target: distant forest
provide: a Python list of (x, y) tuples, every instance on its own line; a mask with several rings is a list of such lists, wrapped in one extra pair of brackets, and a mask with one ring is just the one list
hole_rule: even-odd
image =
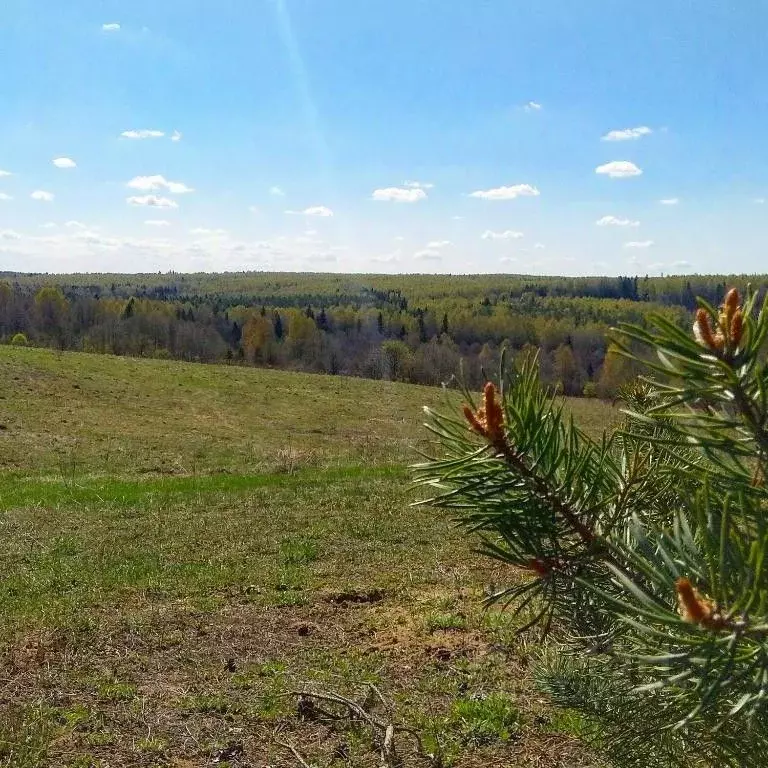
[(645, 323), (650, 313), (660, 313), (681, 326), (689, 326), (697, 295), (715, 304), (722, 300), (727, 285), (766, 291), (768, 276), (601, 277), (578, 278), (501, 275), (450, 276), (440, 275), (349, 275), (252, 272), (216, 274), (64, 275), (0, 273), (0, 339), (5, 343), (47, 346), (68, 350), (262, 366), (437, 385), (446, 382), (461, 369), (470, 387), (481, 383), (484, 371), (494, 371), (503, 346), (514, 352), (539, 351), (542, 378), (566, 394), (611, 397), (620, 385), (636, 375), (631, 364), (614, 352), (605, 334), (608, 328), (622, 322)]

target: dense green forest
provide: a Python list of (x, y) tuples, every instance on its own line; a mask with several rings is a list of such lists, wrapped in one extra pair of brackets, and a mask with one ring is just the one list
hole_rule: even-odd
[(715, 304), (722, 300), (726, 285), (767, 290), (768, 276), (600, 277), (571, 278), (504, 275), (357, 275), (248, 272), (219, 274), (83, 274), (61, 275), (7, 273), (0, 275), (0, 337), (4, 342), (125, 355), (167, 357), (204, 362), (217, 361), (405, 381), (434, 385), (448, 381), (461, 368), (470, 386), (478, 385), (497, 362), (503, 346), (515, 351), (539, 349), (543, 379), (570, 395), (613, 396), (618, 386), (636, 374), (628, 362), (610, 350), (606, 329), (622, 321), (643, 324), (651, 313), (662, 314), (679, 325), (689, 324), (697, 295)]

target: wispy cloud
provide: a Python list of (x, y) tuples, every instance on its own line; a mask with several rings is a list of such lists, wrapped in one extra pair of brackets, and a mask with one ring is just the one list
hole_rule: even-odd
[(144, 222), (145, 225), (156, 227), (161, 227), (170, 226), (170, 222), (166, 220), (160, 219), (152, 219), (146, 220)]
[(452, 246), (454, 244), (448, 240), (437, 240), (435, 241), (431, 241), (427, 243), (426, 248), (432, 250), (437, 250)]
[(422, 182), (411, 180), (407, 180), (403, 182), (403, 186), (407, 188), (428, 190), (433, 188), (435, 184), (428, 182)]
[(685, 260), (679, 260), (672, 263), (670, 267), (677, 269), (688, 269), (692, 266), (690, 262)]
[(757, 204), (763, 204), (766, 202), (765, 198), (755, 198), (753, 202)]
[(631, 241), (624, 243), (624, 248), (641, 249), (646, 249), (651, 247), (655, 244), (653, 240), (645, 240), (643, 241)]
[(219, 228), (214, 229), (208, 228), (199, 227), (191, 230), (190, 229), (190, 233), (195, 235), (212, 236), (222, 236), (227, 234), (227, 230)]
[(438, 261), (442, 260), (442, 256), (437, 250), (431, 249), (425, 249), (418, 251), (413, 254), (413, 259), (417, 260)]
[(181, 182), (170, 181), (165, 179), (162, 175), (154, 175), (150, 176), (137, 176), (130, 180), (127, 184), (129, 188), (141, 191), (156, 191), (165, 190), (173, 194), (182, 194), (192, 192), (195, 190)]
[(178, 204), (175, 200), (155, 195), (146, 195), (142, 196), (131, 196), (125, 199), (129, 205), (136, 206), (144, 206), (148, 207), (172, 209), (178, 208)]
[(679, 205), (680, 199), (676, 197), (672, 198), (666, 198), (659, 200), (659, 203), (663, 205), (670, 206)]
[(642, 170), (637, 165), (630, 161), (613, 161), (599, 166), (595, 169), (595, 173), (599, 175), (605, 175), (611, 178), (627, 178), (637, 176), (642, 174)]
[(601, 137), (601, 141), (609, 141), (613, 142), (620, 141), (635, 140), (652, 133), (652, 129), (647, 126), (639, 126), (639, 127), (617, 130), (612, 130)]
[(30, 197), (34, 200), (46, 202), (50, 202), (54, 200), (54, 194), (50, 192), (42, 190), (36, 190), (31, 193)]
[(4, 192), (0, 192), (0, 201), (8, 201), (13, 200), (13, 197)]
[(62, 169), (71, 169), (76, 167), (75, 161), (70, 158), (66, 157), (60, 157), (53, 160), (52, 162), (55, 167)]
[(539, 191), (535, 186), (527, 184), (518, 184), (516, 185), (499, 187), (486, 190), (478, 190), (470, 193), (470, 197), (489, 200), (507, 200), (514, 199), (518, 197), (532, 197), (541, 195)]
[(377, 263), (395, 263), (400, 261), (401, 257), (401, 252), (397, 250), (390, 253), (371, 257), (370, 261)]
[(164, 131), (145, 129), (141, 129), (139, 130), (128, 130), (121, 133), (120, 135), (124, 138), (137, 140), (155, 138), (160, 138), (165, 135)]
[(599, 219), (595, 222), (597, 226), (603, 226), (635, 227), (639, 226), (639, 221), (618, 217), (611, 215), (607, 215)]
[(272, 186), (269, 190), (269, 195), (276, 197), (285, 197), (286, 195), (285, 191), (281, 187), (277, 186)]
[(533, 101), (528, 101), (524, 106), (524, 110), (527, 112), (534, 112), (542, 110), (542, 105), (540, 103)]
[(411, 203), (417, 202), (426, 199), (427, 195), (422, 187), (391, 187), (373, 190), (372, 199), (378, 201), (385, 201)]
[(311, 206), (300, 211), (294, 210), (285, 210), (286, 214), (311, 216), (320, 217), (333, 217), (334, 215), (333, 211), (329, 208), (325, 206)]
[(88, 229), (88, 226), (79, 221), (73, 220), (65, 222), (64, 226), (70, 229), (75, 229), (84, 230)]
[(303, 214), (308, 216), (325, 217), (333, 217), (334, 213), (330, 208), (323, 206), (311, 206), (303, 210)]
[(11, 176), (14, 174), (13, 173), (6, 170), (4, 170), (0, 169), (0, 177), (6, 177)]
[(112, 23), (106, 23), (102, 24), (102, 31), (109, 32), (115, 32), (120, 31), (121, 27), (119, 23), (114, 22)]
[(502, 240), (519, 239), (524, 237), (523, 233), (518, 231), (510, 230), (499, 231), (485, 230), (480, 237), (484, 240)]
[(126, 244), (130, 241), (107, 237), (90, 230), (84, 230), (76, 233), (73, 237), (77, 240), (91, 246), (100, 247), (110, 249), (114, 249)]
[(16, 241), (22, 239), (22, 236), (17, 232), (13, 230), (8, 229), (4, 230), (0, 230), (0, 238), (7, 240), (12, 240)]
[(542, 242), (538, 242), (534, 244), (534, 249), (541, 250), (545, 249), (546, 248), (545, 244), (541, 243)]
[(178, 130), (174, 130), (172, 135), (171, 136), (171, 141), (173, 142), (177, 142), (181, 141), (183, 134), (179, 131)]

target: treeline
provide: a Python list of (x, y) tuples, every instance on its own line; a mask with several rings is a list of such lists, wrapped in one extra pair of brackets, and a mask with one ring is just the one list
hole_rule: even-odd
[[(539, 352), (543, 379), (569, 395), (612, 396), (618, 387), (636, 374), (632, 366), (608, 347), (606, 329), (621, 322), (644, 323), (651, 312), (662, 314), (681, 326), (689, 323), (697, 294), (718, 304), (727, 285), (746, 286), (747, 277), (636, 278), (546, 278), (496, 275), (456, 276), (383, 276), (257, 273), (184, 275), (171, 273), (152, 275), (5, 275), (0, 284), (0, 338), (7, 343), (42, 345), (93, 352), (263, 366), (397, 380), (434, 385), (447, 381), (461, 369), (469, 385), (476, 387), (497, 364), (502, 349)], [(752, 277), (753, 287), (764, 290), (768, 280)]]

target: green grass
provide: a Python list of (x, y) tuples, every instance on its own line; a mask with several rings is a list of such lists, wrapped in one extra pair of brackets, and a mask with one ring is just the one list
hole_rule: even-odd
[[(310, 686), (363, 698), (373, 683), (395, 707), (396, 718), (419, 726), (448, 764), (487, 766), (512, 755), (519, 765), (557, 765), (560, 753), (571, 755), (569, 765), (589, 765), (568, 729), (536, 725), (543, 706), (521, 664), (527, 653), (504, 615), (483, 612), (479, 604), (485, 587), (516, 576), (477, 556), (448, 519), (427, 508), (415, 507), (406, 466), (428, 442), (420, 424), (422, 406), (457, 408), (459, 396), (423, 387), (224, 366), (212, 366), (0, 347), (0, 640), (6, 705), (0, 705), (0, 766), (131, 765), (187, 766), (204, 764), (240, 741), (250, 763), (290, 766), (296, 761), (273, 743), (276, 728), (318, 764), (327, 764), (338, 749), (355, 765), (379, 765), (370, 737), (353, 724), (322, 740), (312, 719), (297, 717), (295, 690)], [(617, 418), (614, 409), (592, 399), (567, 403), (579, 423), (594, 435)]]

